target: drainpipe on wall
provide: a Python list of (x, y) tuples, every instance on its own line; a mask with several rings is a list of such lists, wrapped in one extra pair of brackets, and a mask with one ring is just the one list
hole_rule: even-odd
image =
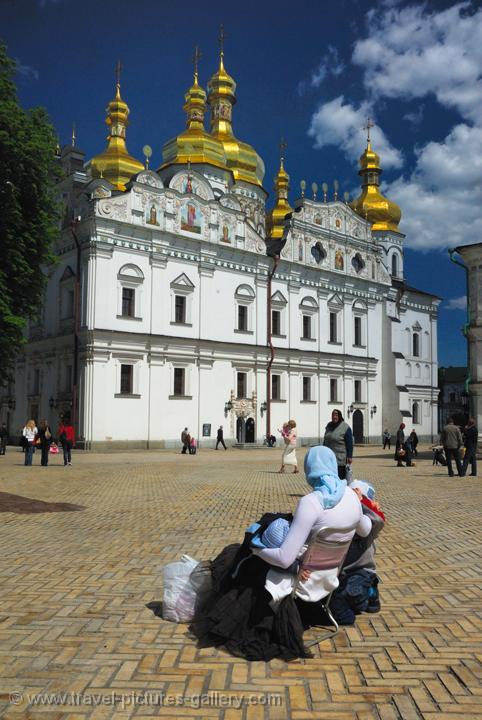
[(463, 334), (466, 339), (467, 369), (467, 373), (464, 385), (464, 391), (467, 395), (469, 406), (469, 415), (472, 416), (473, 412), (472, 403), (470, 402), (469, 387), (472, 380), (470, 366), (470, 346), (468, 334), (469, 334), (470, 318), (469, 286), (469, 275), (468, 277), (469, 270), (466, 264), (455, 258), (454, 259), (454, 254), (458, 252), (454, 249), (449, 249), (448, 251), (451, 261), (461, 267), (465, 271), (466, 279), (466, 297), (467, 301), (466, 320), (462, 330)]
[(272, 304), (271, 300), (272, 292), (272, 279), (278, 267), (280, 260), (280, 256), (276, 254), (272, 256), (273, 260), (273, 266), (268, 276), (267, 291), (268, 295), (267, 302), (267, 344), (270, 350), (270, 358), (267, 365), (266, 408), (266, 438), (269, 439), (271, 432), (271, 370), (275, 355), (274, 347), (272, 343)]
[(76, 247), (76, 270), (75, 283), (74, 306), (74, 351), (73, 366), (72, 389), (72, 416), (71, 421), (77, 434), (79, 432), (78, 415), (78, 391), (79, 369), (79, 338), (80, 316), (80, 284), (81, 262), (81, 245), (75, 228), (79, 221), (78, 217), (71, 224), (71, 231)]

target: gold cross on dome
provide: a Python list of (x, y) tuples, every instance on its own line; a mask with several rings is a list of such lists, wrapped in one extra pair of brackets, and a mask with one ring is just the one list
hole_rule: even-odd
[(198, 70), (199, 60), (201, 59), (202, 55), (200, 51), (198, 46), (196, 45), (194, 50), (193, 57), (194, 70), (194, 74), (197, 79), (198, 76)]
[(221, 55), (225, 54), (224, 53), (224, 42), (226, 38), (226, 37), (223, 24), (220, 25), (219, 39), (220, 51)]
[(370, 117), (367, 118), (367, 123), (364, 127), (363, 129), (367, 131), (367, 141), (369, 144), (370, 140), (370, 130), (373, 126), (374, 128), (374, 124)]
[(115, 69), (116, 75), (116, 83), (119, 87), (120, 85), (120, 77), (123, 67), (121, 64), (120, 58), (117, 62), (116, 67), (116, 71)]
[(284, 151), (286, 150), (287, 146), (287, 144), (284, 138), (285, 137), (281, 137), (279, 148), (280, 150), (280, 159), (283, 160), (284, 160)]

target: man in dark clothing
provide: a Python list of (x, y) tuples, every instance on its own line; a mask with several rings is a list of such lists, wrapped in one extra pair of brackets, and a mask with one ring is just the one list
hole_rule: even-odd
[(187, 426), (182, 432), (181, 435), (182, 450), (182, 454), (186, 454), (188, 450), (190, 453), (190, 449), (191, 439), (188, 430)]
[(396, 437), (396, 441), (395, 458), (398, 467), (403, 467), (403, 459), (405, 462), (407, 467), (413, 466), (412, 459), (411, 449), (411, 445), (408, 441), (405, 441), (405, 433), (404, 435), (405, 424), (401, 423), (397, 432)]
[(223, 427), (222, 425), (218, 428), (217, 433), (217, 439), (215, 448), (217, 451), (219, 443), (221, 443), (225, 450), (227, 450), (223, 437)]
[(5, 423), (1, 425), (0, 432), (0, 455), (5, 455), (6, 451), (6, 448), (8, 440), (8, 432)]
[(454, 475), (452, 464), (452, 458), (455, 461), (458, 475), (462, 476), (462, 467), (460, 459), (460, 449), (463, 445), (463, 439), (459, 428), (454, 423), (453, 418), (448, 418), (447, 423), (442, 430), (441, 435), (441, 443), (443, 446), (447, 462), (448, 474), (452, 478)]
[(469, 462), (471, 463), (471, 476), (477, 476), (477, 467), (476, 458), (478, 438), (478, 430), (475, 424), (474, 418), (469, 418), (467, 425), (464, 432), (464, 439), (465, 453), (462, 466), (462, 471), (461, 475), (465, 477)]

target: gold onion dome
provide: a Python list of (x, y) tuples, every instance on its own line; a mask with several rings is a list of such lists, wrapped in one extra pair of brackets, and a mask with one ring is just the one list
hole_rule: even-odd
[(276, 202), (272, 210), (267, 214), (266, 225), (267, 237), (279, 239), (283, 236), (285, 228), (285, 216), (293, 210), (288, 201), (289, 181), (289, 176), (284, 168), (284, 159), (281, 157), (279, 170), (275, 178), (274, 186)]
[(105, 121), (109, 129), (109, 133), (107, 137), (108, 144), (105, 150), (90, 161), (90, 171), (93, 178), (103, 177), (113, 184), (118, 189), (124, 191), (127, 182), (135, 175), (144, 169), (144, 165), (128, 153), (125, 139), (129, 113), (129, 106), (121, 99), (119, 76), (116, 85), (116, 96), (109, 104), (106, 110), (107, 116)]
[(227, 167), (232, 171), (235, 181), (244, 181), (261, 187), (265, 170), (263, 161), (252, 146), (239, 140), (234, 136), (232, 128), (232, 109), (236, 101), (235, 93), (236, 87), (235, 81), (226, 71), (224, 67), (224, 54), (221, 50), (219, 67), (208, 82), (208, 102), (211, 107), (210, 131), (213, 136), (221, 141), (225, 151)]
[(179, 135), (166, 143), (163, 147), (163, 163), (161, 169), (174, 164), (205, 163), (227, 170), (226, 159), (222, 142), (205, 131), (204, 124), (204, 117), (206, 109), (206, 94), (204, 90), (198, 83), (198, 75), (196, 66), (194, 76), (194, 82), (185, 95), (185, 104), (183, 108), (187, 115), (186, 129)]
[(401, 217), (401, 211), (398, 205), (382, 195), (379, 189), (381, 169), (379, 155), (372, 150), (370, 140), (368, 136), (367, 147), (359, 160), (360, 168), (359, 174), (362, 178), (362, 191), (359, 197), (350, 204), (351, 208), (364, 219), (371, 223), (373, 231), (389, 231), (400, 232), (398, 227)]

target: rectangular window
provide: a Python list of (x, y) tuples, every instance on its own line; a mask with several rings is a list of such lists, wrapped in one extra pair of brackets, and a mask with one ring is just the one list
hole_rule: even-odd
[(303, 331), (302, 338), (305, 339), (311, 339), (311, 316), (307, 315), (303, 315)]
[(132, 394), (133, 390), (133, 365), (127, 365), (121, 364), (121, 373), (120, 394)]
[(303, 391), (302, 398), (303, 396), (303, 401), (310, 401), (311, 399), (311, 377), (307, 376), (303, 376)]
[(335, 378), (331, 378), (330, 381), (330, 401), (332, 402), (336, 402), (338, 398), (337, 397), (337, 379)]
[(354, 317), (354, 346), (362, 346), (362, 317)]
[(338, 342), (337, 331), (337, 313), (331, 311), (329, 315), (330, 319), (330, 342), (334, 343)]
[(272, 334), (275, 335), (281, 335), (281, 312), (277, 310), (272, 310)]
[(273, 375), (271, 376), (272, 384), (272, 398), (273, 400), (277, 400), (281, 399), (281, 379), (280, 375)]
[(176, 396), (185, 396), (185, 368), (174, 368), (174, 390), (173, 394)]
[(186, 324), (186, 296), (175, 295), (175, 322), (181, 324)]
[(420, 356), (420, 352), (419, 335), (418, 333), (414, 333), (413, 336), (413, 355), (414, 357), (418, 357)]
[(247, 394), (247, 373), (243, 372), (237, 372), (237, 398), (246, 398)]
[(135, 290), (130, 288), (125, 288), (125, 286), (122, 290), (122, 316), (133, 317), (135, 316)]
[(355, 380), (354, 384), (355, 396), (355, 402), (362, 402), (362, 385), (361, 380)]
[(238, 305), (238, 330), (243, 331), (248, 331), (248, 307), (243, 305)]
[(66, 294), (66, 298), (65, 317), (67, 319), (73, 318), (74, 314), (74, 290), (67, 290)]
[(33, 379), (32, 394), (37, 395), (40, 393), (40, 369), (36, 369), (34, 370)]

